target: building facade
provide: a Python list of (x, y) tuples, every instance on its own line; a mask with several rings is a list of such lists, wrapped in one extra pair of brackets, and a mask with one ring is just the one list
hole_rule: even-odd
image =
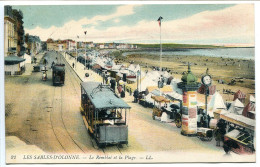
[(27, 53), (30, 54), (35, 55), (39, 53), (42, 49), (42, 44), (40, 39), (39, 36), (34, 36), (26, 34), (26, 35), (25, 39), (26, 38), (25, 42), (27, 47), (26, 50)]
[(5, 6), (4, 11), (4, 56), (8, 56), (8, 55), (13, 53), (11, 52), (16, 52), (17, 44), (17, 38), (16, 33), (15, 20), (13, 16), (12, 7), (10, 6)]
[(14, 10), (16, 9), (12, 10), (13, 15), (15, 20), (15, 35), (17, 39), (17, 46), (16, 48), (17, 56), (22, 56), (25, 50), (24, 45), (23, 47), (24, 43), (24, 34), (23, 19), (23, 15), (22, 11), (18, 10)]

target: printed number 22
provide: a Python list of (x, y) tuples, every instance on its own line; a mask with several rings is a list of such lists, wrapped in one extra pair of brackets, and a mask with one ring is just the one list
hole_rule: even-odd
[(11, 159), (16, 159), (16, 155), (11, 155)]

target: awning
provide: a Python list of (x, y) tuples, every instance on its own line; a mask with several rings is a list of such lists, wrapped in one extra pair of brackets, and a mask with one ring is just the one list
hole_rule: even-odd
[(26, 60), (26, 59), (21, 58), (17, 56), (11, 55), (13, 56), (8, 56), (4, 58), (6, 66), (7, 65), (10, 64), (8, 65), (17, 64)]

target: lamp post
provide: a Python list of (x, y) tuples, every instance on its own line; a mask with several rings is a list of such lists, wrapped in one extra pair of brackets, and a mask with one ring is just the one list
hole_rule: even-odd
[(209, 92), (208, 94), (209, 88), (210, 85), (211, 87), (212, 79), (208, 72), (209, 69), (207, 67), (206, 74), (202, 76), (201, 81), (202, 83), (205, 87), (206, 88), (205, 93), (205, 112), (206, 118), (205, 120), (206, 124), (207, 129), (208, 127), (208, 123), (209, 119), (208, 121), (207, 105), (207, 99)]

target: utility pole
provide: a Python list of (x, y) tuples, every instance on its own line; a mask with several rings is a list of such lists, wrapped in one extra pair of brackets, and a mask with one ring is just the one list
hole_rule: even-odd
[(76, 55), (75, 64), (75, 68), (76, 70), (77, 58), (78, 54), (77, 49), (77, 39), (76, 42)]
[[(161, 63), (162, 55), (162, 50), (161, 35), (161, 20), (164, 19), (160, 16), (157, 21), (158, 21), (160, 29), (160, 74), (161, 76), (162, 68), (162, 61)], [(160, 85), (160, 81), (161, 83), (162, 79), (163, 78), (159, 77), (158, 87), (159, 87), (160, 96), (161, 96)]]
[(85, 37), (85, 70), (86, 68), (86, 52), (87, 42), (86, 44), (87, 40), (86, 37), (87, 31), (84, 31)]

